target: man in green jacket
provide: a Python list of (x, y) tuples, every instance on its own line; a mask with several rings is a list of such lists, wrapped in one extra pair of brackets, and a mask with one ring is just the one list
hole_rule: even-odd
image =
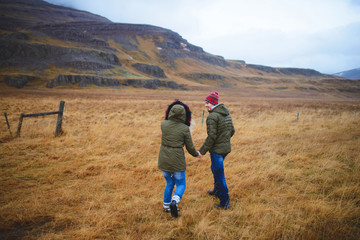
[(205, 106), (209, 113), (206, 121), (207, 127), (207, 137), (204, 143), (201, 147), (199, 151), (204, 156), (209, 150), (211, 159), (211, 168), (214, 179), (214, 189), (208, 191), (209, 194), (216, 196), (220, 199), (220, 204), (215, 204), (215, 208), (229, 209), (230, 199), (224, 173), (224, 160), (227, 154), (231, 152), (231, 147), (230, 138), (235, 134), (235, 129), (228, 109), (222, 104), (218, 104), (219, 97), (217, 92), (213, 92), (206, 97), (205, 102)]

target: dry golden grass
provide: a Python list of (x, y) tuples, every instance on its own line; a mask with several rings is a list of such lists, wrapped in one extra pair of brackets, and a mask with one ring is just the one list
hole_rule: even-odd
[[(161, 138), (160, 124), (167, 106), (176, 98), (181, 99), (191, 107), (196, 124), (193, 134), (194, 143), (198, 149), (206, 137), (206, 126), (201, 124), (204, 97), (209, 92), (178, 92), (135, 90), (16, 90), (8, 89), (2, 91), (0, 97), (0, 113), (7, 112), (14, 135), (20, 113), (31, 113), (57, 110), (60, 99), (65, 101), (64, 135), (54, 138), (56, 116), (50, 116), (24, 119), (21, 137), (11, 139), (3, 117), (0, 126), (0, 223), (0, 239), (223, 239), (360, 239), (360, 106), (359, 101), (312, 100), (243, 98), (234, 92), (220, 92), (221, 99), (230, 109), (236, 129), (236, 134), (232, 140), (232, 153), (225, 159), (225, 171), (231, 199), (231, 208), (227, 211), (214, 209), (215, 199), (206, 195), (212, 184), (209, 154), (200, 160), (187, 154), (187, 188), (181, 203), (180, 217), (175, 219), (162, 211), (162, 201), (165, 182), (161, 173), (156, 167)], [(297, 112), (301, 113), (297, 123), (296, 118)]]

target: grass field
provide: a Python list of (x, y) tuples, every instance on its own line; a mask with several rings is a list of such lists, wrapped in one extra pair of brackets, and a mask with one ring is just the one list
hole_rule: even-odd
[[(0, 107), (2, 118), (0, 126), (0, 239), (360, 239), (360, 104), (358, 100), (347, 101), (340, 99), (310, 99), (244, 97), (234, 91), (219, 91), (221, 101), (229, 108), (237, 132), (232, 139), (232, 151), (225, 160), (225, 173), (232, 205), (228, 211), (215, 209), (213, 205), (219, 202), (206, 194), (212, 186), (209, 153), (199, 160), (186, 153), (187, 169), (187, 188), (180, 205), (180, 217), (174, 220), (169, 213), (162, 212), (162, 201), (165, 184), (161, 171), (157, 169), (157, 160), (161, 138), (160, 124), (167, 106), (177, 97), (190, 106), (196, 125), (193, 130), (193, 139), (197, 150), (206, 138), (206, 125), (202, 126), (203, 99), (209, 92), (193, 91), (107, 90), (17, 90), (7, 89), (0, 92)], [(7, 112), (13, 134), (15, 134), (20, 113), (57, 111), (60, 99), (65, 101), (64, 135), (54, 138), (56, 116), (50, 116), (24, 119), (20, 138), (11, 138), (2, 113)]]

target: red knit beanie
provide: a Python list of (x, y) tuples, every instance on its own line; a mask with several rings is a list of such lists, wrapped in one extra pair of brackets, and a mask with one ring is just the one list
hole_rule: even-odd
[(206, 97), (205, 101), (206, 101), (214, 105), (217, 105), (218, 103), (219, 95), (218, 97), (218, 92), (214, 91), (216, 92), (211, 93)]

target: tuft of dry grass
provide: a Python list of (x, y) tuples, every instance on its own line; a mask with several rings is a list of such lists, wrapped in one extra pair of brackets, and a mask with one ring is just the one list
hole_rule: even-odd
[(200, 91), (180, 92), (134, 90), (12, 90), (8, 89), (0, 94), (0, 112), (7, 112), (13, 133), (15, 134), (20, 113), (31, 113), (57, 110), (60, 99), (65, 101), (64, 135), (54, 138), (56, 116), (24, 119), (20, 138), (10, 138), (4, 119), (0, 123), (0, 238), (5, 239), (174, 239), (360, 239), (360, 166), (359, 161), (360, 127), (359, 101), (345, 101), (337, 99), (311, 100), (241, 97), (233, 92), (223, 92), (221, 100), (230, 110), (237, 131), (232, 140), (232, 151), (225, 160), (225, 173), (231, 199), (231, 208), (224, 212), (212, 207), (217, 201), (206, 193), (212, 186), (209, 154), (200, 160), (187, 154), (187, 188), (180, 205), (180, 217), (175, 219), (162, 211), (162, 200), (165, 181), (156, 166), (161, 137), (160, 124), (166, 108), (176, 97), (190, 105), (196, 125), (193, 130), (193, 138), (196, 148), (200, 147), (206, 136), (206, 125), (202, 126), (203, 98), (209, 93)]

